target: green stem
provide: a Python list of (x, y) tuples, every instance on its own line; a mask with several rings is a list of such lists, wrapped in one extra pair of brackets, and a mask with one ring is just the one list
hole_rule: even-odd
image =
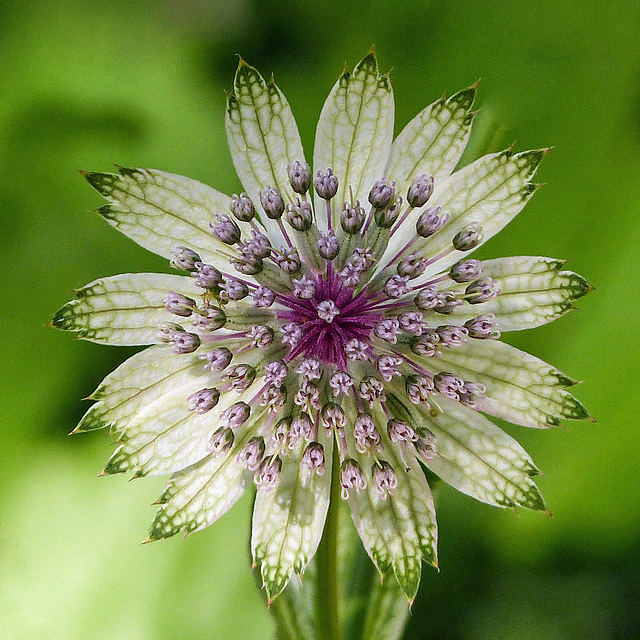
[(332, 470), (332, 480), (330, 502), (324, 532), (317, 553), (317, 599), (318, 615), (317, 636), (318, 640), (343, 640), (342, 617), (339, 582), (338, 534), (340, 511), (340, 469), (338, 451), (334, 446)]

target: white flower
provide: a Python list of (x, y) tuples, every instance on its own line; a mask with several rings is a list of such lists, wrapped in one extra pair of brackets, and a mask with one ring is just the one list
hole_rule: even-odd
[(333, 484), (349, 501), (354, 522), (366, 548), (382, 574), (392, 569), (409, 600), (416, 596), (423, 559), (436, 565), (436, 521), (431, 493), (418, 458), (436, 475), (463, 492), (492, 505), (546, 508), (532, 477), (539, 471), (519, 444), (485, 417), (484, 412), (531, 428), (557, 425), (561, 418), (588, 418), (583, 406), (564, 389), (575, 383), (551, 366), (496, 339), (501, 332), (531, 328), (559, 317), (590, 287), (581, 277), (562, 269), (563, 262), (538, 256), (469, 261), (469, 253), (500, 230), (522, 209), (536, 188), (530, 181), (546, 150), (489, 154), (453, 173), (470, 134), (475, 86), (439, 100), (417, 115), (393, 141), (394, 111), (391, 84), (370, 53), (351, 73), (344, 72), (326, 100), (317, 129), (312, 172), (307, 164), (291, 109), (278, 88), (241, 60), (228, 101), (226, 123), (230, 151), (245, 192), (232, 198), (193, 180), (156, 170), (119, 168), (119, 174), (85, 173), (86, 178), (109, 201), (99, 211), (111, 224), (143, 246), (169, 259), (183, 274), (127, 274), (91, 282), (54, 316), (54, 325), (93, 341), (121, 345), (153, 345), (126, 361), (103, 381), (76, 432), (108, 427), (119, 435), (119, 444), (104, 473), (171, 474), (148, 538), (153, 540), (206, 527), (227, 511), (254, 481), (258, 488), (253, 518), (252, 549), (271, 600), (285, 587), (293, 572), (302, 573), (319, 545)]

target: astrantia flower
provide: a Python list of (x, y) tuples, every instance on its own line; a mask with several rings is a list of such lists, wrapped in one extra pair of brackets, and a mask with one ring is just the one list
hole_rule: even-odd
[(522, 209), (537, 187), (530, 181), (546, 150), (489, 154), (455, 172), (470, 132), (475, 85), (424, 109), (393, 141), (394, 109), (391, 85), (370, 53), (351, 73), (344, 71), (328, 97), (318, 123), (312, 168), (307, 164), (291, 109), (278, 88), (241, 60), (228, 101), (226, 126), (231, 155), (245, 192), (230, 197), (196, 181), (155, 170), (119, 168), (119, 174), (85, 173), (85, 177), (109, 201), (98, 213), (139, 244), (169, 259), (180, 274), (125, 274), (92, 282), (55, 315), (54, 325), (92, 341), (122, 345), (150, 345), (108, 376), (92, 397), (96, 401), (75, 431), (108, 427), (118, 435), (118, 446), (105, 468), (107, 474), (131, 471), (137, 476), (172, 473), (148, 537), (153, 540), (205, 528), (227, 511), (253, 483), (257, 486), (251, 546), (271, 599), (281, 592), (294, 572), (301, 575), (317, 549), (332, 494), (346, 499), (364, 546), (382, 574), (392, 569), (409, 600), (416, 595), (423, 560), (436, 565), (436, 524), (433, 501), (421, 464), (464, 493), (494, 505), (545, 509), (533, 477), (538, 471), (526, 452), (483, 414), (531, 427), (556, 426), (561, 418), (586, 418), (584, 407), (564, 389), (575, 383), (551, 366), (498, 340), (500, 333), (534, 327), (559, 317), (590, 287), (580, 276), (562, 269), (563, 261), (534, 256), (478, 261), (470, 253), (500, 230)]

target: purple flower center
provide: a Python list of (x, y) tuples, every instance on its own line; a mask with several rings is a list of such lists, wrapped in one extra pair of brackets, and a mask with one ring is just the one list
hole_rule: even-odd
[(277, 312), (280, 319), (298, 323), (303, 331), (301, 341), (288, 353), (287, 360), (290, 361), (299, 355), (316, 358), (344, 369), (347, 365), (346, 345), (351, 340), (356, 339), (368, 344), (374, 325), (382, 318), (382, 314), (372, 308), (372, 297), (363, 290), (356, 294), (342, 284), (331, 265), (328, 265), (326, 276), (315, 275), (315, 295), (309, 299), (301, 299), (289, 296), (280, 300), (289, 310)]

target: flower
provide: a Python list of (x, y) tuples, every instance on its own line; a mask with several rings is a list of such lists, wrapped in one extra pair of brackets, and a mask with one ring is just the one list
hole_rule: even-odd
[(107, 427), (118, 435), (118, 445), (103, 473), (172, 474), (149, 532), (149, 541), (202, 529), (224, 514), (253, 483), (257, 486), (251, 545), (270, 600), (281, 592), (294, 572), (301, 575), (318, 547), (332, 494), (346, 499), (364, 546), (382, 574), (392, 570), (410, 601), (416, 596), (423, 560), (436, 565), (436, 522), (432, 496), (421, 464), (455, 488), (491, 505), (546, 509), (532, 477), (539, 472), (526, 451), (483, 414), (531, 427), (553, 427), (563, 418), (588, 418), (585, 408), (565, 388), (576, 383), (548, 364), (498, 340), (501, 332), (532, 328), (560, 317), (591, 287), (579, 276), (563, 269), (563, 261), (540, 257), (517, 257), (480, 261), (469, 254), (505, 226), (521, 210), (538, 187), (530, 181), (546, 150), (489, 154), (454, 172), (470, 134), (476, 85), (426, 107), (393, 139), (394, 109), (391, 85), (372, 53), (340, 77), (324, 105), (317, 128), (312, 170), (307, 164), (291, 109), (278, 88), (241, 59), (227, 106), (226, 127), (230, 151), (245, 192), (230, 197), (193, 180), (156, 170), (118, 168), (119, 174), (83, 173), (87, 180), (109, 201), (97, 211), (111, 224), (144, 247), (166, 257), (181, 274), (127, 274), (100, 279), (86, 286), (55, 315), (53, 325), (95, 342), (122, 345), (153, 345), (130, 358), (104, 380), (92, 397), (95, 401), (74, 432)]

